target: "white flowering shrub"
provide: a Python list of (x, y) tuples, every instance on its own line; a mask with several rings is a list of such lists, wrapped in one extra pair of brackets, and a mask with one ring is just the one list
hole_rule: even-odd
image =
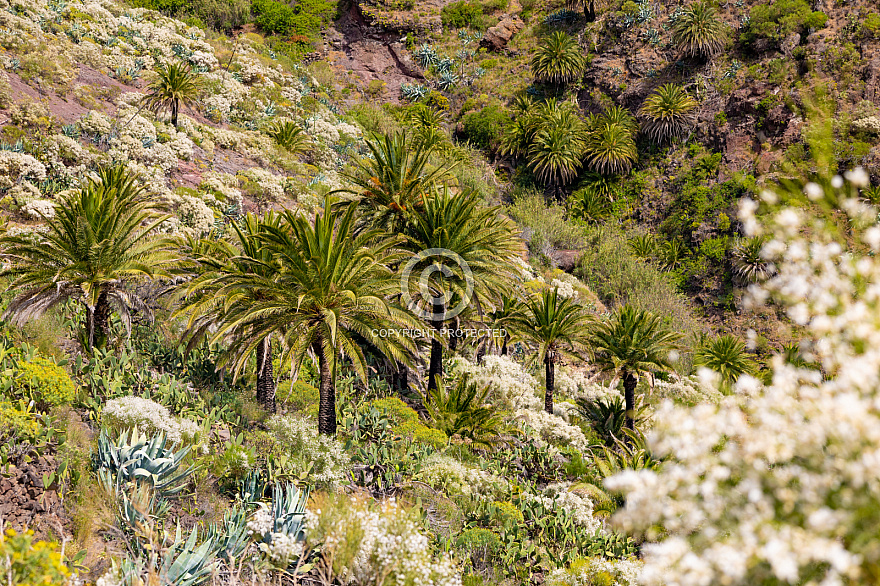
[(561, 280), (555, 277), (550, 284), (551, 288), (556, 288), (558, 297), (567, 298), (577, 298), (578, 294), (571, 282)]
[(676, 402), (693, 405), (703, 402), (717, 403), (725, 396), (719, 389), (719, 384), (709, 384), (705, 373), (701, 372), (702, 376), (696, 376), (682, 377), (670, 382), (656, 380), (650, 394), (655, 400), (670, 399)]
[(320, 559), (317, 563), (343, 585), (377, 586), (394, 584), (428, 586), (461, 586), (461, 579), (454, 563), (447, 557), (438, 557), (432, 553), (427, 536), (420, 532), (415, 516), (391, 498), (374, 506), (365, 501), (341, 497), (321, 509), (307, 511), (305, 524), (308, 544), (321, 544)]
[[(759, 204), (747, 198), (740, 204), (740, 218), (749, 235), (761, 233), (769, 238), (762, 254), (778, 271), (765, 284), (752, 286), (749, 297), (752, 306), (772, 300), (784, 306), (792, 320), (802, 326), (807, 338), (801, 345), (807, 359), (817, 362), (824, 371), (794, 368), (778, 357), (773, 361), (773, 383), (766, 387), (748, 375), (738, 379), (735, 396), (689, 408), (664, 401), (657, 409), (648, 441), (653, 453), (669, 458), (660, 471), (626, 471), (607, 480), (607, 487), (625, 492), (627, 505), (614, 518), (623, 527), (654, 540), (643, 545), (644, 566), (638, 578), (642, 584), (873, 584), (880, 573), (880, 550), (876, 531), (880, 518), (880, 483), (876, 482), (880, 450), (880, 266), (880, 228), (877, 211), (858, 199), (856, 188), (867, 185), (867, 174), (858, 170), (824, 184), (807, 184), (799, 206), (775, 207), (779, 195), (768, 190), (761, 195), (773, 213), (760, 223), (755, 214)], [(832, 227), (844, 225), (818, 209), (840, 208), (848, 218), (846, 240)], [(790, 189), (786, 201), (799, 194)]]
[(590, 444), (580, 427), (568, 423), (561, 415), (551, 414), (539, 409), (522, 409), (515, 412), (516, 419), (530, 432), (545, 442), (561, 447), (571, 447), (580, 451), (587, 450)]
[(316, 423), (311, 418), (295, 415), (274, 415), (267, 422), (268, 428), (291, 458), (294, 465), (298, 465), (303, 472), (311, 464), (310, 478), (315, 482), (333, 484), (342, 480), (349, 465), (349, 458), (343, 449), (343, 445), (334, 438), (319, 433)]
[(449, 456), (434, 454), (425, 460), (416, 478), (435, 489), (442, 491), (451, 497), (462, 496), (482, 500), (498, 500), (509, 491), (509, 483), (503, 478), (477, 468), (468, 466)]
[(523, 493), (522, 498), (526, 500), (539, 503), (549, 510), (563, 509), (570, 514), (575, 524), (582, 528), (588, 533), (594, 533), (602, 529), (602, 523), (593, 516), (593, 505), (589, 498), (569, 490), (569, 485), (560, 483), (549, 484), (539, 495)]
[(26, 180), (41, 181), (47, 178), (45, 165), (32, 156), (27, 154), (8, 151), (0, 151), (0, 189), (9, 189), (21, 181)]
[(132, 428), (136, 428), (141, 432), (149, 434), (160, 432), (164, 432), (171, 442), (180, 442), (193, 443), (198, 440), (201, 430), (195, 422), (184, 418), (175, 418), (166, 407), (148, 399), (134, 396), (128, 396), (108, 401), (102, 410), (101, 419), (103, 425), (112, 429), (121, 430)]
[(493, 404), (500, 408), (509, 410), (526, 409), (540, 409), (543, 404), (542, 400), (537, 394), (538, 381), (531, 375), (517, 362), (507, 356), (485, 355), (483, 359), (483, 364), (474, 364), (463, 358), (454, 358), (451, 372), (453, 376), (465, 374), (470, 375), (471, 380), (482, 386), (487, 385), (491, 388)]
[(213, 210), (201, 199), (197, 197), (187, 196), (183, 196), (182, 200), (177, 209), (177, 214), (183, 224), (193, 229), (198, 235), (207, 232), (213, 227), (215, 219)]
[(599, 584), (606, 586), (637, 586), (637, 579), (642, 563), (636, 558), (612, 559), (597, 557), (577, 560), (573, 561), (568, 568), (559, 568), (550, 573), (545, 584), (549, 586), (593, 586)]
[(25, 214), (34, 219), (49, 218), (53, 218), (55, 214), (54, 204), (51, 200), (37, 199), (32, 199), (34, 200), (27, 201), (22, 208), (22, 210)]

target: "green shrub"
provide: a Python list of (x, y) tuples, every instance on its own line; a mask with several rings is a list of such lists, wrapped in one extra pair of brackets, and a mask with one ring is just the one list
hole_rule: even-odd
[(12, 404), (5, 402), (0, 402), (0, 442), (6, 442), (12, 438), (22, 439), (33, 444), (41, 437), (44, 428), (33, 413), (29, 411), (20, 409)]
[(489, 514), (493, 522), (497, 523), (499, 526), (507, 528), (515, 526), (524, 522), (524, 517), (522, 511), (510, 501), (493, 501), (488, 507)]
[(873, 36), (880, 36), (880, 13), (872, 12), (865, 19), (862, 24), (863, 27), (866, 33)]
[(276, 396), (279, 401), (284, 403), (295, 412), (302, 412), (311, 406), (319, 404), (319, 390), (311, 385), (301, 381), (286, 381), (279, 384), (276, 392)]
[(252, 0), (251, 9), (255, 17), (255, 23), (264, 33), (282, 35), (286, 36), (299, 35), (313, 37), (319, 33), (322, 25), (328, 22), (334, 17), (337, 10), (337, 4), (327, 0), (304, 0), (293, 6), (274, 0)]
[(180, 18), (191, 17), (196, 20), (203, 26), (222, 31), (228, 32), (243, 25), (249, 20), (251, 4), (249, 0), (131, 0), (134, 6), (160, 11), (168, 15)]
[(828, 17), (822, 12), (813, 12), (807, 0), (778, 0), (773, 3), (760, 4), (752, 7), (747, 25), (740, 38), (745, 43), (752, 43), (761, 37), (774, 41), (779, 41), (794, 32), (803, 33), (810, 29), (818, 29), (824, 27)]
[(481, 5), (474, 2), (470, 2), (466, 0), (461, 0), (447, 5), (441, 10), (441, 20), (444, 27), (449, 28), (463, 28), (468, 27), (478, 29), (484, 28), (483, 23), (483, 9)]
[(400, 399), (395, 397), (386, 397), (388, 398), (377, 399), (370, 402), (370, 405), (375, 408), (380, 412), (384, 412), (385, 415), (393, 425), (399, 425), (410, 422), (415, 423), (420, 423), (419, 414)]
[(34, 542), (34, 534), (30, 530), (20, 533), (10, 528), (5, 531), (5, 535), (0, 536), (0, 572), (4, 577), (4, 583), (8, 586), (30, 586), (66, 584), (70, 572), (63, 562), (57, 544), (53, 542), (39, 541)]
[(73, 401), (75, 394), (75, 385), (65, 370), (51, 361), (41, 357), (36, 357), (28, 362), (21, 362), (17, 365), (15, 378), (16, 382), (16, 390), (34, 401), (40, 409), (69, 404)]
[(437, 449), (444, 447), (448, 441), (447, 435), (441, 430), (431, 428), (418, 422), (410, 421), (392, 426), (392, 433), (408, 439), (415, 443), (432, 446)]
[(497, 105), (490, 105), (478, 111), (466, 114), (462, 119), (463, 134), (471, 143), (484, 149), (496, 150), (500, 144), (501, 136), (505, 125), (511, 120), (505, 108)]

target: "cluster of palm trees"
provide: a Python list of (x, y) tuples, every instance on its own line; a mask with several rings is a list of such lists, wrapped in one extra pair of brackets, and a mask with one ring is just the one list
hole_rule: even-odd
[[(581, 79), (587, 67), (587, 60), (577, 38), (562, 31), (554, 31), (539, 44), (530, 62), (535, 81), (551, 90), (556, 97), (537, 103), (527, 96), (519, 97), (514, 105), (516, 118), (507, 128), (502, 141), (502, 153), (524, 160), (538, 181), (557, 190), (577, 177), (581, 169), (607, 176), (626, 174), (638, 159), (635, 139), (639, 131), (655, 144), (663, 144), (673, 139), (684, 137), (693, 126), (697, 103), (681, 86), (671, 83), (660, 86), (643, 103), (637, 113), (638, 119), (621, 107), (615, 106), (598, 115), (591, 115), (583, 118), (575, 105), (558, 100), (568, 85)], [(673, 27), (673, 42), (682, 56), (709, 58), (721, 51), (728, 40), (728, 31), (712, 2), (702, 0), (691, 4), (678, 14)], [(573, 7), (583, 7), (589, 21), (595, 16), (596, 2), (579, 0), (569, 3)]]
[[(462, 340), (441, 334), (448, 321), (444, 312), (465, 294), (455, 270), (427, 270), (427, 297), (414, 300), (433, 309), (430, 319), (402, 301), (401, 267), (423, 250), (442, 249), (457, 256), (472, 274), (472, 289), (465, 311), (449, 323), (458, 328), (485, 324), (505, 333), (504, 338), (471, 340), (479, 359), (492, 345), (504, 355), (513, 341), (526, 342), (544, 368), (546, 379), (545, 409), (552, 413), (556, 366), (565, 356), (591, 353), (596, 363), (621, 375), (626, 390), (628, 414), (635, 408), (632, 393), (638, 375), (648, 369), (668, 365), (664, 357), (676, 338), (660, 328), (658, 318), (624, 308), (607, 320), (598, 320), (585, 306), (550, 289), (531, 296), (517, 290), (514, 258), (523, 251), (515, 225), (496, 208), (484, 205), (473, 191), (450, 188), (449, 167), (431, 165), (431, 143), (413, 144), (407, 134), (396, 133), (368, 142), (375, 157), (361, 161), (349, 178), (351, 186), (310, 217), (298, 211), (270, 212), (260, 217), (248, 213), (225, 235), (170, 237), (157, 234), (156, 227), (169, 217), (148, 200), (136, 177), (120, 165), (100, 171), (72, 196), (59, 203), (43, 234), (0, 235), (0, 250), (8, 264), (1, 276), (11, 277), (10, 288), (18, 292), (4, 316), (17, 325), (69, 300), (85, 308), (82, 343), (87, 352), (108, 344), (112, 311), (129, 327), (133, 314), (152, 318), (150, 305), (137, 295), (132, 284), (141, 279), (169, 282), (176, 316), (186, 321), (183, 337), (189, 348), (205, 340), (225, 346), (220, 365), (237, 374), (255, 364), (257, 399), (267, 410), (275, 411), (274, 356), (297, 368), (307, 360), (317, 361), (320, 389), (319, 428), (322, 433), (336, 433), (335, 373), (341, 361), (366, 381), (370, 356), (398, 370), (417, 367), (426, 352), (428, 391), (440, 385), (444, 348), (456, 349)], [(376, 331), (429, 331), (427, 340), (401, 335), (379, 336)]]

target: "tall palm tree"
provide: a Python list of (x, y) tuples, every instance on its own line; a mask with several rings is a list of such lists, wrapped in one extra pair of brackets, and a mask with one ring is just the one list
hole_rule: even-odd
[(177, 128), (180, 105), (186, 106), (195, 102), (201, 90), (201, 84), (197, 74), (193, 72), (187, 63), (172, 63), (157, 70), (155, 79), (147, 86), (148, 92), (143, 99), (144, 106), (157, 114), (163, 110), (171, 110), (171, 124)]
[[(521, 243), (517, 237), (515, 224), (502, 214), (499, 208), (482, 206), (476, 191), (466, 191), (456, 194), (446, 188), (435, 196), (425, 200), (423, 212), (414, 218), (405, 233), (405, 248), (415, 255), (404, 267), (401, 277), (401, 288), (406, 287), (410, 299), (409, 306), (419, 308), (419, 312), (436, 330), (440, 330), (448, 319), (455, 317), (460, 309), (470, 304), (478, 308), (484, 307), (486, 300), (513, 278), (514, 270), (511, 258), (521, 252)], [(434, 388), (437, 376), (442, 374), (442, 342), (436, 336), (432, 339), (427, 388)]]
[(669, 354), (674, 349), (679, 338), (678, 334), (667, 331), (662, 325), (661, 318), (643, 310), (638, 310), (628, 305), (619, 309), (606, 321), (598, 326), (590, 337), (596, 364), (606, 371), (612, 371), (621, 377), (624, 387), (624, 395), (627, 413), (626, 424), (629, 429), (634, 429), (635, 391), (639, 376), (653, 370), (661, 370), (671, 368)]
[[(356, 205), (334, 210), (328, 197), (322, 210), (311, 220), (290, 210), (283, 212), (278, 225), (264, 224), (260, 240), (270, 251), (275, 274), (270, 278), (260, 277), (244, 279), (235, 289), (257, 286), (262, 294), (252, 299), (246, 292), (236, 292), (227, 300), (223, 324), (213, 335), (214, 342), (223, 339), (227, 333), (248, 332), (247, 338), (230, 361), (235, 372), (240, 371), (253, 351), (270, 335), (277, 335), (283, 350), (281, 358), (300, 366), (311, 354), (317, 359), (319, 375), (319, 433), (334, 434), (336, 430), (335, 370), (339, 358), (345, 357), (362, 380), (366, 381), (367, 360), (358, 342), (366, 340), (376, 352), (400, 363), (411, 364), (410, 357), (416, 350), (413, 340), (400, 336), (380, 337), (379, 329), (415, 329), (421, 322), (411, 314), (387, 300), (400, 286), (390, 266), (398, 259), (391, 251), (398, 239), (384, 237), (377, 229), (355, 233)], [(240, 298), (248, 299), (249, 303), (239, 303)]]
[(555, 389), (555, 365), (567, 354), (574, 354), (587, 340), (589, 327), (593, 320), (592, 314), (574, 299), (558, 296), (558, 289), (554, 287), (534, 296), (525, 302), (521, 311), (514, 319), (518, 331), (523, 338), (530, 341), (538, 347), (537, 359), (545, 366), (545, 412), (553, 414), (553, 397)]
[[(222, 327), (227, 319), (234, 318), (234, 313), (229, 312), (230, 305), (237, 304), (248, 305), (267, 300), (272, 293), (267, 287), (277, 273), (271, 248), (264, 246), (261, 237), (267, 226), (279, 228), (281, 217), (270, 212), (261, 218), (251, 213), (243, 217), (239, 223), (234, 223), (232, 238), (227, 240), (203, 239), (198, 243), (199, 250), (192, 255), (196, 263), (195, 270), (197, 275), (183, 290), (187, 297), (182, 309), (175, 315), (189, 315), (189, 320), (184, 335), (189, 350), (206, 337), (212, 329)], [(274, 413), (276, 409), (274, 376), (272, 364), (272, 339), (270, 334), (257, 340), (256, 355), (256, 395), (258, 403), (269, 412)], [(234, 362), (247, 356), (239, 354), (259, 335), (253, 328), (245, 327), (229, 331), (226, 336), (227, 358)]]
[(676, 21), (673, 27), (673, 40), (679, 50), (686, 55), (708, 58), (720, 52), (723, 48), (727, 38), (727, 31), (724, 23), (718, 16), (717, 8), (707, 0), (700, 0), (689, 5)]
[(517, 324), (517, 317), (521, 314), (522, 308), (522, 303), (517, 295), (509, 293), (502, 293), (496, 303), (495, 309), (488, 314), (489, 322), (494, 329), (501, 330), (505, 332), (502, 336), (499, 352), (503, 356), (508, 355), (508, 348), (510, 343), (513, 338), (515, 329)]
[(643, 131), (652, 140), (657, 143), (662, 143), (676, 137), (684, 136), (693, 125), (695, 111), (698, 104), (681, 86), (670, 83), (662, 86), (644, 101), (639, 113), (643, 120)]
[(109, 336), (109, 322), (112, 311), (116, 311), (130, 331), (132, 311), (138, 311), (152, 318), (151, 310), (130, 286), (138, 279), (165, 276), (176, 262), (166, 240), (154, 231), (169, 216), (160, 214), (153, 204), (145, 200), (143, 188), (135, 175), (120, 165), (101, 170), (79, 190), (55, 205), (54, 216), (45, 218), (47, 231), (33, 235), (5, 235), (0, 238), (0, 248), (3, 258), (12, 264), (0, 275), (14, 277), (9, 288), (25, 290), (9, 304), (4, 316), (18, 327), (61, 302), (75, 300), (86, 307), (84, 331), (88, 351), (106, 344)]
[(431, 158), (436, 149), (436, 142), (429, 140), (414, 140), (405, 132), (397, 132), (375, 139), (365, 141), (372, 157), (361, 159), (354, 172), (345, 175), (352, 185), (336, 192), (346, 195), (348, 201), (357, 201), (362, 227), (381, 229), (391, 234), (400, 233), (410, 215), (419, 213), (424, 209), (424, 200), (437, 190), (437, 185), (448, 179), (451, 168), (446, 166), (431, 166)]
[(583, 73), (586, 67), (584, 52), (579, 45), (577, 38), (573, 37), (562, 31), (556, 31), (539, 43), (531, 62), (532, 71), (538, 81), (558, 85), (564, 85), (580, 77)]

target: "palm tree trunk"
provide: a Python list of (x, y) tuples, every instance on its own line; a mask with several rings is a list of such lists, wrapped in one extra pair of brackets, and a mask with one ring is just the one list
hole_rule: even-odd
[(319, 366), (319, 402), (318, 425), (319, 433), (327, 435), (335, 435), (336, 431), (335, 390), (331, 372), (329, 359), (323, 346), (319, 339), (313, 345), (313, 349), (318, 358)]
[(173, 99), (171, 106), (171, 121), (172, 125), (176, 128), (178, 123), (178, 117), (179, 103), (177, 99)]
[(273, 373), (271, 340), (267, 337), (261, 341), (257, 349), (257, 401), (268, 413), (276, 413), (276, 388)]
[(596, 18), (595, 0), (585, 0), (584, 8), (584, 12), (587, 22), (594, 22)]
[(509, 335), (504, 335), (503, 340), (501, 348), (500, 353), (502, 356), (506, 356), (508, 353)]
[[(431, 350), (428, 377), (428, 391), (437, 388), (437, 377), (442, 377), (442, 364), (443, 350), (442, 345), (438, 339), (432, 339), (431, 344)], [(438, 315), (445, 316), (445, 304), (436, 302), (433, 306), (433, 312), (436, 317)], [(444, 323), (443, 319), (432, 320), (432, 324), (438, 336)]]
[(88, 348), (88, 352), (91, 354), (94, 348), (95, 333), (94, 318), (94, 308), (87, 305), (86, 326), (87, 340)]
[(553, 414), (553, 397), (555, 386), (555, 366), (551, 355), (548, 351), (544, 361), (545, 365), (545, 377), (546, 381), (545, 390), (545, 411), (550, 414)]
[(104, 347), (109, 339), (109, 325), (111, 309), (109, 298), (106, 292), (102, 292), (99, 296), (93, 314), (93, 335), (92, 346)]
[(628, 429), (634, 430), (635, 399), (634, 395), (637, 384), (637, 380), (634, 374), (625, 369), (622, 374), (623, 375), (624, 393), (626, 412), (625, 424)]

